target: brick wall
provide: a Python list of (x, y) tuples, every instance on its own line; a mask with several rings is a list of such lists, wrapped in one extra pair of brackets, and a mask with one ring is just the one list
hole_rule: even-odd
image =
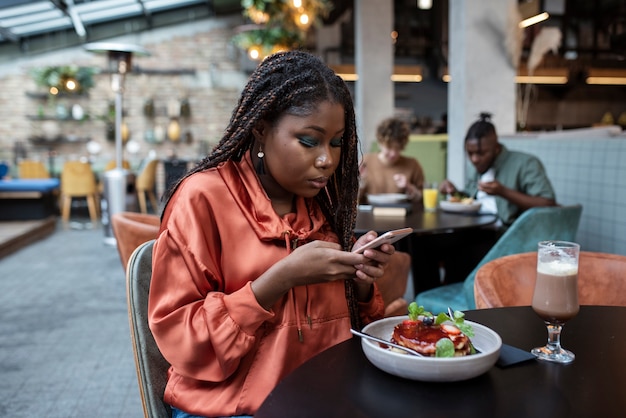
[[(133, 65), (150, 71), (145, 73), (137, 72), (128, 75), (125, 83), (124, 104), (125, 120), (130, 130), (130, 137), (140, 148), (135, 155), (125, 151), (125, 156), (136, 166), (152, 149), (161, 159), (174, 154), (180, 157), (194, 159), (218, 141), (229, 119), (247, 77), (239, 68), (239, 55), (229, 42), (240, 17), (221, 17), (106, 41), (129, 43), (142, 46), (152, 53), (150, 57), (133, 57)], [(81, 138), (87, 137), (101, 145), (102, 150), (92, 158), (97, 165), (115, 158), (115, 144), (106, 138), (106, 123), (97, 117), (106, 114), (114, 95), (110, 87), (110, 76), (104, 72), (95, 76), (96, 84), (87, 97), (61, 97), (54, 103), (44, 99), (29, 97), (27, 93), (43, 92), (36, 85), (29, 72), (32, 68), (45, 65), (66, 65), (93, 66), (104, 70), (107, 64), (105, 55), (90, 53), (82, 47), (23, 59), (18, 62), (0, 66), (0, 159), (12, 161), (15, 142), (25, 144), (29, 156), (48, 161), (49, 144), (57, 154), (57, 169), (65, 158), (88, 156), (86, 142), (34, 144), (29, 138), (54, 133)], [(180, 118), (181, 142), (175, 143), (166, 139), (161, 143), (151, 143), (146, 140), (146, 132), (166, 131), (170, 119), (167, 115), (168, 106), (178, 107), (182, 98), (188, 99), (191, 107), (191, 118)], [(57, 104), (63, 104), (68, 108), (78, 103), (92, 119), (85, 121), (42, 121), (27, 117), (40, 114), (53, 115)], [(156, 115), (153, 119), (143, 115), (143, 108), (145, 101), (150, 98), (154, 100)], [(155, 74), (153, 70), (193, 70), (194, 74)], [(186, 138), (192, 138), (188, 144)]]

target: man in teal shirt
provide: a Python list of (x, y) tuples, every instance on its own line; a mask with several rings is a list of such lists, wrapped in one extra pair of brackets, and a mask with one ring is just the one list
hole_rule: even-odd
[[(539, 159), (534, 156), (520, 152), (509, 150), (498, 142), (497, 134), (488, 114), (482, 112), (481, 119), (473, 124), (468, 131), (465, 140), (465, 150), (473, 166), (469, 174), (466, 186), (465, 193), (483, 202), (483, 210), (496, 212), (504, 226), (508, 226), (524, 211), (529, 208), (539, 206), (556, 206), (555, 194), (552, 186)], [(449, 180), (444, 180), (440, 187), (440, 191), (445, 194), (452, 194), (457, 192), (456, 188)]]
[[(438, 259), (445, 272), (444, 283), (451, 283), (464, 280), (511, 223), (526, 210), (532, 207), (556, 205), (554, 190), (539, 159), (529, 154), (509, 150), (499, 142), (494, 125), (490, 122), (491, 114), (481, 112), (480, 119), (471, 125), (465, 137), (465, 150), (472, 166), (465, 189), (462, 193), (481, 201), (481, 212), (498, 214), (498, 222), (493, 226), (456, 233), (444, 238), (444, 242), (429, 243), (430, 251), (435, 252), (433, 258)], [(448, 180), (444, 180), (440, 186), (440, 193), (445, 194), (453, 194), (458, 192), (455, 186)]]

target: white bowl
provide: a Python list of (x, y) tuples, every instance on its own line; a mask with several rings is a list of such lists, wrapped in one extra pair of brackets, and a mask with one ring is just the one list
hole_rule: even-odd
[(381, 194), (368, 194), (367, 197), (369, 204), (392, 204), (396, 203), (405, 202), (408, 200), (408, 196), (406, 194), (394, 193), (385, 193)]
[[(380, 369), (393, 375), (413, 380), (432, 382), (448, 382), (466, 380), (480, 375), (488, 371), (497, 361), (502, 343), (500, 336), (492, 330), (480, 324), (469, 321), (464, 321), (473, 327), (475, 336), (470, 338), (479, 353), (461, 357), (442, 358), (434, 357), (421, 357), (392, 351), (387, 348), (382, 348), (379, 343), (362, 338), (362, 346), (364, 353), (370, 362)], [(390, 340), (395, 326), (405, 320), (408, 316), (387, 317), (369, 324), (362, 331), (389, 341)]]
[(441, 201), (439, 203), (442, 210), (450, 212), (465, 213), (474, 213), (479, 211), (481, 207), (482, 203), (477, 201), (470, 203), (453, 202), (447, 201)]

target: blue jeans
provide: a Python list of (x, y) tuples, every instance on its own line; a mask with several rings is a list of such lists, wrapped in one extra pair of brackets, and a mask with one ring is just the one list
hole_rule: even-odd
[[(189, 414), (178, 409), (174, 407), (171, 407), (172, 411), (172, 418), (207, 418), (201, 416), (193, 415)], [(251, 416), (245, 415), (247, 416), (234, 416), (231, 418), (252, 418), (252, 416)], [(222, 417), (225, 418), (227, 417)]]

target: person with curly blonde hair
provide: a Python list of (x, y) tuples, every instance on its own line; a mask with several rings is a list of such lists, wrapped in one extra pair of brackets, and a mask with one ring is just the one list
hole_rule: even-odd
[(367, 203), (367, 194), (397, 193), (406, 194), (409, 200), (421, 200), (424, 184), (424, 174), (421, 166), (417, 159), (401, 155), (409, 141), (410, 129), (408, 123), (398, 118), (386, 118), (378, 125), (376, 134), (379, 152), (365, 154), (360, 167), (361, 181), (359, 193), (359, 203)]

